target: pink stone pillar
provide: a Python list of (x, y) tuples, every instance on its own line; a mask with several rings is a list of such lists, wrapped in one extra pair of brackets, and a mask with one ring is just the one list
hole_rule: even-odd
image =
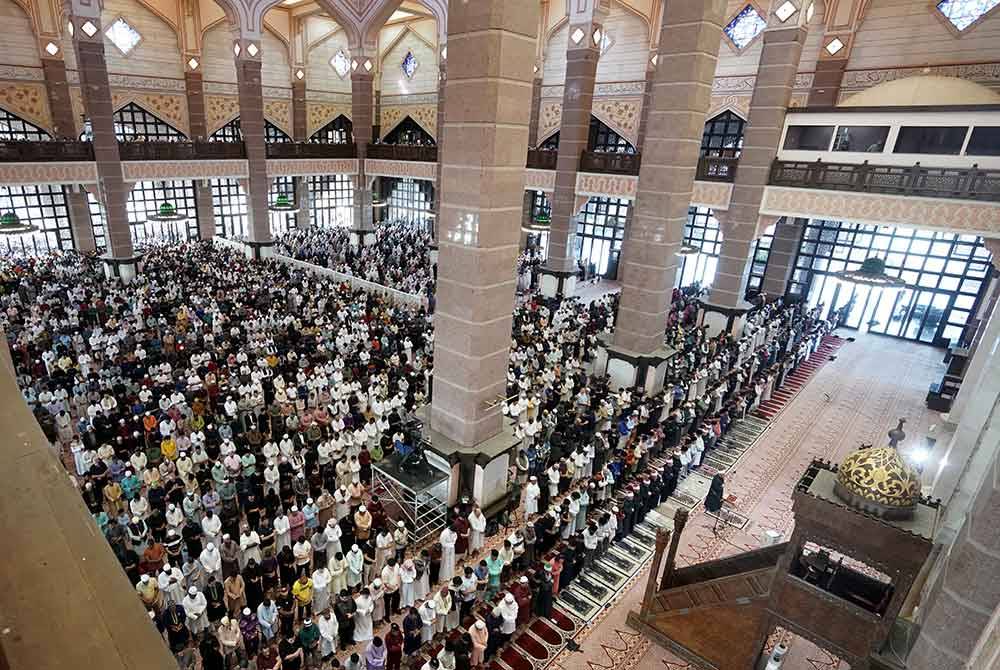
[(499, 433), (502, 419), (496, 398), (504, 394), (515, 292), (515, 260), (518, 250), (532, 77), (539, 9), (538, 0), (478, 0), (451, 3), (448, 21), (449, 69), (446, 90), (445, 144), (441, 180), (442, 202), (438, 220), (439, 263), (435, 336), (435, 368), (431, 414), (431, 428), (463, 446), (474, 446)]
[(662, 349), (677, 267), (676, 251), (680, 246), (690, 204), (705, 116), (709, 106), (726, 0), (679, 0), (666, 3), (663, 15), (657, 62), (653, 79), (644, 149), (633, 216), (622, 255), (622, 295), (614, 342), (616, 348), (649, 355)]
[(271, 255), (273, 243), (270, 227), (270, 214), (268, 208), (268, 196), (270, 188), (270, 180), (267, 175), (265, 128), (261, 74), (261, 40), (242, 37), (234, 42), (241, 47), (235, 57), (238, 86), (240, 113), (240, 123), (248, 163), (249, 175), (247, 194), (249, 215), (249, 243), (256, 257), (265, 257)]
[(106, 268), (110, 276), (116, 276), (127, 282), (137, 273), (126, 206), (130, 187), (124, 183), (113, 119), (113, 105), (105, 58), (103, 29), (99, 16), (71, 15), (69, 20), (74, 24), (73, 41), (76, 52), (84, 106), (91, 123), (94, 155), (96, 160), (100, 195), (104, 205), (107, 242), (107, 259)]
[[(308, 142), (308, 127), (305, 79), (293, 75), (292, 88), (293, 141), (298, 142)], [(297, 204), (299, 209), (295, 216), (297, 228), (302, 229), (308, 228), (310, 224), (309, 209), (310, 205), (308, 177), (298, 176), (293, 178)]]
[(729, 210), (721, 215), (717, 213), (723, 232), (723, 240), (716, 274), (708, 300), (711, 306), (740, 311), (748, 307), (743, 298), (749, 266), (749, 256), (757, 231), (760, 205), (781, 135), (807, 30), (804, 26), (767, 28), (763, 36), (763, 47), (750, 106), (749, 116)]
[(216, 225), (214, 217), (214, 206), (211, 187), (209, 180), (197, 180), (195, 183), (195, 199), (199, 228), (199, 237), (203, 240), (210, 240), (216, 235)]
[(536, 148), (538, 143), (538, 139), (540, 119), (540, 114), (542, 83), (542, 78), (536, 74), (532, 84), (531, 114), (529, 124), (529, 148)]
[(552, 216), (548, 245), (548, 256), (540, 275), (540, 289), (547, 297), (570, 296), (574, 294), (577, 263), (575, 239), (577, 209), (575, 188), (581, 153), (588, 148), (590, 120), (603, 25), (608, 9), (606, 3), (599, 0), (575, 0), (570, 6), (566, 60), (566, 74), (561, 116), (555, 185), (552, 203)]
[(776, 223), (762, 285), (762, 290), (771, 298), (784, 296), (786, 292), (788, 281), (794, 268), (795, 259), (802, 237), (805, 219), (783, 218)]
[(447, 77), (446, 45), (442, 44), (439, 51), (439, 76), (436, 129), (436, 143), (438, 150), (438, 160), (436, 170), (436, 180), (434, 184), (434, 210), (435, 216), (431, 224), (432, 238), (437, 241), (437, 217), (441, 210), (441, 192), (442, 164), (441, 157), (443, 153), (445, 110), (445, 92)]
[(354, 138), (356, 143), (359, 162), (359, 173), (355, 176), (353, 229), (359, 242), (363, 242), (365, 235), (373, 229), (374, 217), (372, 206), (372, 191), (365, 170), (365, 159), (368, 144), (372, 142), (372, 129), (374, 116), (373, 67), (371, 59), (359, 53), (351, 64), (358, 63), (351, 75), (352, 93), (352, 118)]
[(190, 131), (189, 136), (191, 140), (207, 140), (207, 120), (205, 108), (203, 77), (200, 70), (191, 70), (189, 65), (185, 65), (185, 84)]

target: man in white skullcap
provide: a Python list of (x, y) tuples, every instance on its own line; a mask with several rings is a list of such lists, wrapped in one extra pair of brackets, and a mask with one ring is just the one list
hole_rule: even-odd
[(185, 611), (187, 619), (187, 624), (192, 634), (196, 635), (209, 627), (206, 611), (207, 609), (207, 599), (196, 587), (192, 586), (188, 589), (188, 593), (181, 603)]
[(426, 643), (432, 639), (435, 631), (437, 614), (436, 611), (436, 606), (433, 600), (427, 600), (419, 607), (419, 614), (422, 622), (421, 635), (421, 642)]

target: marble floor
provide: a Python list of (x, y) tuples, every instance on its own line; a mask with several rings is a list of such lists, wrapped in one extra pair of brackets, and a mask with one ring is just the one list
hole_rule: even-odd
[[(693, 509), (679, 550), (679, 564), (685, 565), (723, 557), (762, 546), (766, 531), (773, 530), (787, 538), (792, 531), (791, 489), (814, 457), (838, 462), (863, 443), (885, 444), (887, 431), (895, 426), (898, 418), (906, 418), (904, 447), (919, 443), (933, 426), (938, 441), (949, 438), (937, 413), (927, 410), (923, 400), (929, 385), (943, 374), (942, 351), (927, 346), (881, 336), (842, 331), (840, 335), (857, 340), (845, 342), (836, 353), (766, 427), (727, 473), (726, 494), (741, 523), (719, 525), (718, 535), (711, 531), (715, 521), (697, 504)], [(698, 670), (693, 666), (654, 644), (624, 623), (630, 609), (638, 610), (647, 575), (645, 569), (625, 592), (577, 635), (580, 652), (563, 651), (550, 666), (570, 670), (630, 670), (635, 667), (675, 670)], [(845, 670), (848, 665), (805, 640), (785, 636), (792, 649), (782, 670)]]

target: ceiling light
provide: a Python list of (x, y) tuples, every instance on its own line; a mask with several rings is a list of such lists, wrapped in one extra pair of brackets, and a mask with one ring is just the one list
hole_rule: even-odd
[(825, 48), (827, 52), (831, 55), (835, 55), (845, 47), (844, 43), (840, 39), (835, 37), (834, 39), (827, 44)]
[(585, 34), (583, 30), (579, 27), (571, 34), (571, 39), (574, 44), (579, 44), (582, 39), (584, 38)]
[(239, 44), (235, 43), (233, 49), (234, 55), (239, 56), (241, 52), (241, 48)]
[(847, 270), (836, 273), (833, 276), (842, 281), (867, 286), (881, 288), (903, 288), (908, 285), (902, 278), (889, 276), (885, 271), (885, 262), (882, 258), (872, 257), (866, 259), (857, 270)]
[(304, 79), (304, 72), (302, 69), (298, 69), (295, 73), (296, 78), (300, 80)]
[(49, 42), (45, 47), (45, 51), (51, 55), (55, 55), (59, 52), (59, 47), (52, 42)]
[(247, 46), (247, 51), (252, 58), (257, 55), (259, 51), (258, 47), (252, 42)]
[(783, 4), (779, 6), (775, 12), (775, 14), (781, 22), (785, 22), (798, 11), (798, 10), (794, 3), (789, 0), (786, 0)]
[(88, 37), (93, 37), (99, 29), (88, 19), (81, 27)]
[(198, 67), (199, 63), (197, 59), (193, 57), (192, 56), (187, 63), (190, 69), (195, 71)]

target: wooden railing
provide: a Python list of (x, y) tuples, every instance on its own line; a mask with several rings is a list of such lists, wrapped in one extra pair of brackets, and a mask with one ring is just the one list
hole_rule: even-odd
[(94, 161), (94, 156), (91, 142), (64, 140), (54, 140), (52, 141), (8, 141), (0, 142), (0, 162), (40, 162), (63, 161)]
[(552, 170), (556, 169), (558, 153), (556, 150), (534, 149), (529, 149), (527, 153), (526, 168), (533, 169)]
[(121, 160), (126, 161), (189, 160), (223, 160), (242, 159), (246, 157), (244, 144), (240, 142), (213, 142), (201, 140), (202, 141), (143, 141), (119, 142), (119, 155)]
[(438, 158), (438, 151), (436, 146), (392, 144), (368, 144), (366, 150), (366, 158), (390, 160), (436, 162)]
[(356, 143), (274, 142), (266, 144), (267, 158), (284, 159), (349, 158), (357, 158), (357, 147)]
[(708, 181), (732, 182), (734, 181), (739, 158), (735, 157), (704, 156), (699, 159), (695, 180)]
[(642, 154), (637, 153), (633, 154), (612, 152), (586, 151), (581, 152), (579, 167), (580, 172), (627, 175), (638, 176)]
[(943, 168), (923, 167), (918, 163), (910, 167), (896, 166), (872, 165), (867, 162), (859, 164), (781, 161), (776, 159), (772, 164), (769, 182), (771, 185), (823, 189), (992, 201), (1000, 202), (1000, 170), (983, 170), (974, 165), (970, 168)]

